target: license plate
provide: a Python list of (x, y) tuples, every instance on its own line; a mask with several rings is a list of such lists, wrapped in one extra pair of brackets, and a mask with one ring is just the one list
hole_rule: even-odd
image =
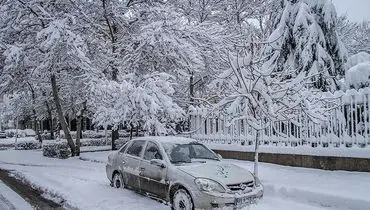
[(235, 204), (238, 205), (249, 203), (250, 203), (251, 198), (250, 200), (250, 198), (245, 196), (246, 197), (243, 197), (235, 198)]

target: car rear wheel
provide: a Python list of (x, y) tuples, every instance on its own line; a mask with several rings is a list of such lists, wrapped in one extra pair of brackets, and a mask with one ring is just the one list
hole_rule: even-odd
[(118, 173), (118, 172), (114, 174), (112, 181), (112, 186), (116, 188), (121, 188), (125, 187), (121, 173)]
[(193, 210), (193, 203), (191, 197), (188, 192), (184, 189), (180, 188), (174, 193), (172, 201), (172, 209), (177, 210)]

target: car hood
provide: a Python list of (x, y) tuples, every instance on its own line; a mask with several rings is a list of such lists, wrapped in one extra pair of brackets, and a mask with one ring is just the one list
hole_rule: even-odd
[(199, 177), (212, 179), (221, 183), (225, 185), (235, 184), (247, 182), (254, 181), (254, 177), (249, 171), (245, 169), (229, 163), (208, 161), (205, 163), (193, 163), (186, 165), (178, 166), (178, 169), (194, 177)]

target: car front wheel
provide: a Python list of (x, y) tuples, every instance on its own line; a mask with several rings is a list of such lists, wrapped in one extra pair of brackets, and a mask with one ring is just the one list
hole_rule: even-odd
[(124, 183), (122, 177), (123, 176), (119, 173), (115, 173), (113, 177), (112, 184), (112, 186), (116, 188), (120, 188), (124, 187)]
[(177, 210), (193, 210), (193, 203), (191, 197), (188, 192), (184, 189), (180, 188), (174, 194), (172, 201), (172, 209)]

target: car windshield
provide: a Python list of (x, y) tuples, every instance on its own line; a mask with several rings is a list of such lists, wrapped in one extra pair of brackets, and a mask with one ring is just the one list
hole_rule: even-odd
[(171, 143), (162, 143), (163, 146), (172, 164), (173, 163), (190, 163), (192, 159), (204, 159), (219, 160), (219, 158), (211, 151), (206, 147), (203, 145), (196, 142), (187, 144)]

